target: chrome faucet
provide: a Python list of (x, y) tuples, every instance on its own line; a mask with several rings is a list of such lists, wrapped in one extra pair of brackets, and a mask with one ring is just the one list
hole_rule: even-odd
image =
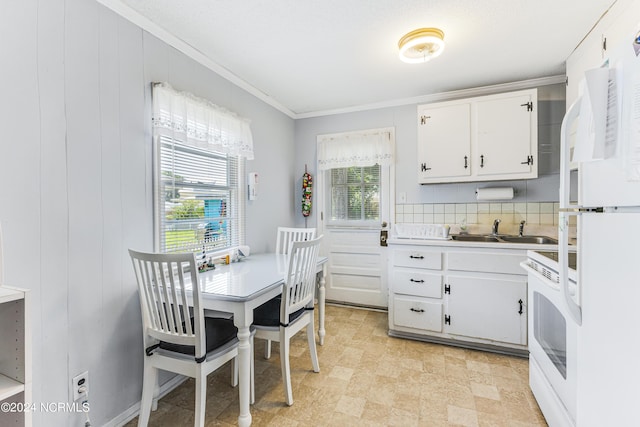
[(492, 235), (497, 235), (498, 233), (498, 229), (499, 223), (502, 221), (499, 219), (495, 219), (493, 223), (492, 230)]
[(522, 237), (524, 232), (525, 219), (520, 222), (519, 229), (519, 236)]

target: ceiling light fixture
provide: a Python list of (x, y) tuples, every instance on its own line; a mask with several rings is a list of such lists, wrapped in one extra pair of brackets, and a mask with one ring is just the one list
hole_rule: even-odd
[(422, 28), (410, 32), (403, 36), (398, 42), (400, 59), (404, 62), (411, 63), (419, 63), (426, 62), (440, 55), (444, 49), (444, 35), (443, 31), (437, 28)]

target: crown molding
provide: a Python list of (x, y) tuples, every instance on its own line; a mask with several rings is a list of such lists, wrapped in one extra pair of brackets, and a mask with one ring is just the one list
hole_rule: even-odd
[(118, 0), (95, 0), (100, 4), (106, 7), (125, 19), (129, 21), (168, 44), (192, 59), (254, 96), (288, 116), (295, 119), (296, 114), (292, 111), (281, 104), (273, 98), (248, 83), (229, 70), (223, 67), (186, 42), (172, 34), (130, 7)]
[(520, 81), (439, 93), (359, 105), (350, 107), (301, 113), (295, 113), (270, 96), (245, 81), (229, 70), (220, 65), (189, 44), (164, 29), (119, 0), (96, 0), (96, 1), (132, 23), (163, 41), (197, 62), (294, 120), (372, 110), (406, 105), (436, 102), (498, 93), (556, 84), (565, 82), (566, 77), (562, 75)]
[(382, 102), (337, 109), (320, 111), (298, 114), (295, 115), (294, 119), (301, 119), (356, 112), (415, 104), (419, 104), (453, 100), (499, 93), (534, 88), (566, 82), (566, 75), (553, 76), (526, 80), (493, 85), (479, 87), (438, 93)]

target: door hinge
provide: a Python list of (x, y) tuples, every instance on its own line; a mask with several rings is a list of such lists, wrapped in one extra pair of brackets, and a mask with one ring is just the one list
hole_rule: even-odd
[(444, 318), (444, 323), (448, 325), (452, 324), (451, 323), (451, 319), (449, 315), (445, 315)]
[(531, 101), (528, 102), (524, 104), (521, 104), (521, 106), (525, 106), (527, 107), (527, 111), (533, 111), (533, 102)]
[(421, 172), (425, 172), (426, 171), (431, 170), (431, 168), (426, 166), (426, 163), (422, 163), (421, 166)]
[(444, 293), (447, 294), (451, 294), (451, 292), (450, 285), (446, 284), (444, 286)]
[(422, 125), (426, 124), (427, 119), (429, 119), (432, 117), (430, 116), (424, 116), (424, 115), (420, 117), (420, 124)]
[(528, 157), (527, 155), (527, 160), (523, 162), (520, 163), (522, 164), (533, 165), (533, 157), (534, 156), (530, 155)]

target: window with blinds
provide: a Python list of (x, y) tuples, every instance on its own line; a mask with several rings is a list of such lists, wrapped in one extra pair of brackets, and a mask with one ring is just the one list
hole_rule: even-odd
[(336, 168), (329, 170), (330, 176), (331, 194), (329, 211), (330, 213), (329, 222), (334, 224), (343, 223), (353, 223), (357, 222), (364, 223), (371, 221), (379, 222), (381, 217), (380, 210), (380, 185), (381, 165), (376, 165), (367, 167), (358, 167)]
[(236, 156), (204, 150), (184, 144), (167, 136), (161, 135), (157, 137), (156, 168), (156, 213), (158, 249), (161, 252), (189, 252), (208, 253), (239, 245), (244, 243), (244, 199), (241, 194), (243, 159)]

